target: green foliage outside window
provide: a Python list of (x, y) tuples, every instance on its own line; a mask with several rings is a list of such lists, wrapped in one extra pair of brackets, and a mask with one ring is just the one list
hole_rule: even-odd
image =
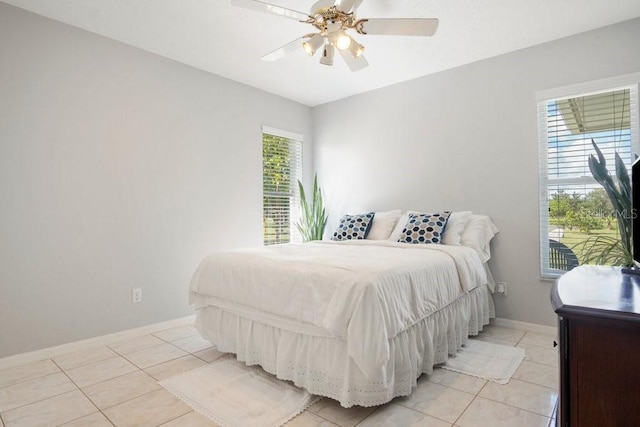
[(301, 175), (301, 143), (289, 138), (263, 133), (263, 233), (264, 245), (287, 243), (291, 242), (291, 225), (292, 207), (297, 204), (296, 183)]

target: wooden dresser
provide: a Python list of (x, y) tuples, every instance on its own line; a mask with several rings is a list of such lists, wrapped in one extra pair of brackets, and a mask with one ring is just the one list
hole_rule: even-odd
[(560, 401), (558, 411), (558, 427), (574, 426), (585, 427), (593, 426), (610, 427), (640, 426), (640, 275), (622, 273), (619, 268), (596, 266), (581, 266), (561, 276), (553, 286), (551, 294), (552, 307), (559, 317), (560, 351)]

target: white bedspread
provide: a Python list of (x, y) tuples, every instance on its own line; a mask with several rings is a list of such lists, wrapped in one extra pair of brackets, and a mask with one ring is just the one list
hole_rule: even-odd
[(473, 249), (461, 246), (431, 245), (411, 245), (393, 242), (360, 240), (344, 242), (327, 241), (281, 245), (216, 253), (204, 259), (195, 273), (190, 286), (190, 302), (194, 304), (197, 295), (213, 297), (317, 326), (347, 340), (349, 354), (367, 378), (389, 360), (389, 339), (479, 285), (486, 284), (487, 278), (479, 257)]

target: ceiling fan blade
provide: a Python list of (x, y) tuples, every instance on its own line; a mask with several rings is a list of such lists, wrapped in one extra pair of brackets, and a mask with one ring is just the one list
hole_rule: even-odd
[(282, 58), (288, 54), (292, 53), (298, 50), (302, 50), (302, 44), (308, 37), (301, 37), (263, 56), (260, 60), (267, 61), (274, 61), (278, 60)]
[(340, 53), (343, 59), (351, 71), (354, 72), (358, 71), (368, 66), (368, 63), (363, 55), (356, 58), (347, 50), (338, 50)]
[(310, 7), (311, 14), (316, 11), (320, 9), (330, 8), (331, 7), (335, 5), (336, 0), (318, 0)]
[(310, 18), (307, 14), (293, 10), (256, 0), (231, 0), (231, 3), (237, 6), (244, 8), (286, 17), (300, 21), (305, 21)]
[(363, 20), (361, 28), (357, 31), (363, 34), (378, 35), (420, 36), (432, 36), (438, 28), (439, 20), (434, 18), (391, 18), (387, 19), (381, 18), (376, 18), (372, 19), (367, 19)]
[(335, 5), (337, 9), (346, 13), (349, 13), (356, 10), (362, 2), (364, 0), (336, 0), (336, 1)]

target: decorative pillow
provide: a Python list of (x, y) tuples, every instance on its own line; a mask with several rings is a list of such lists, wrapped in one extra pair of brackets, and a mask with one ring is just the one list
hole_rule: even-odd
[(442, 237), (442, 244), (449, 245), (461, 246), (461, 236), (467, 223), (472, 215), (472, 211), (463, 211), (461, 212), (452, 212), (448, 219), (445, 231)]
[(477, 251), (482, 262), (488, 261), (491, 255), (490, 252), (490, 241), (498, 232), (498, 230), (489, 217), (485, 215), (478, 215), (472, 214), (464, 229), (464, 230), (461, 236), (461, 245), (473, 248)]
[(401, 210), (391, 210), (393, 211), (380, 212), (376, 212), (369, 232), (366, 239), (371, 240), (387, 240), (401, 215)]
[(450, 211), (445, 211), (438, 213), (421, 213), (417, 214), (413, 213), (409, 213), (408, 220), (398, 241), (402, 243), (415, 243), (413, 244), (423, 243), (427, 244), (432, 243), (436, 244), (441, 243), (442, 235), (447, 224), (447, 221), (451, 213)]
[(352, 240), (365, 239), (368, 235), (371, 224), (375, 214), (374, 212), (368, 212), (370, 213), (355, 215), (344, 215), (340, 220), (337, 229), (332, 236), (332, 240)]

